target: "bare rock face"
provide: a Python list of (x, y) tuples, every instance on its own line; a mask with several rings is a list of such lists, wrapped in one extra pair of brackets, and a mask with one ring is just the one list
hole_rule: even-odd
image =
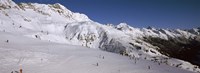
[(158, 50), (163, 54), (170, 56), (168, 57), (178, 58), (183, 60), (188, 61), (199, 66), (200, 66), (199, 59), (200, 61), (199, 54), (200, 56), (200, 51), (199, 49), (200, 45), (200, 41), (197, 39), (187, 39), (183, 37), (182, 38), (178, 37), (180, 38), (171, 38), (168, 40), (161, 39), (159, 38), (151, 37), (147, 37), (149, 38), (144, 40), (150, 43), (152, 43), (152, 45), (157, 46), (161, 49)]

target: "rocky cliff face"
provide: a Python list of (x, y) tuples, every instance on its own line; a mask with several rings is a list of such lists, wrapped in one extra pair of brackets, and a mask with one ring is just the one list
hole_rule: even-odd
[(160, 52), (163, 54), (164, 54), (170, 57), (177, 58), (187, 61), (188, 61), (192, 63), (200, 66), (199, 59), (200, 52), (199, 48), (200, 46), (200, 42), (197, 38), (196, 40), (196, 36), (194, 39), (187, 39), (182, 37), (176, 38), (170, 38), (169, 40), (159, 39), (161, 38), (149, 37), (144, 40), (150, 43), (155, 46), (158, 46), (160, 48), (159, 51)]

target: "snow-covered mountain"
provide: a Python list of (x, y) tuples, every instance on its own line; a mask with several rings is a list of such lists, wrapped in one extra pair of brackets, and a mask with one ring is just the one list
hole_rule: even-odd
[(200, 72), (199, 65), (200, 67), (200, 50), (198, 49), (200, 45), (200, 28), (196, 28), (188, 30), (174, 29), (175, 30), (167, 29), (157, 29), (152, 27), (144, 28), (136, 28), (132, 27), (125, 23), (120, 23), (119, 25), (105, 24), (101, 24), (97, 22), (91, 20), (84, 14), (73, 12), (68, 9), (62, 5), (58, 3), (54, 4), (49, 4), (27, 3), (23, 3), (17, 4), (11, 0), (0, 0), (0, 31), (8, 33), (20, 35), (46, 41), (65, 44), (75, 45), (89, 47), (87, 48), (100, 49), (106, 51), (127, 55), (127, 56), (136, 58), (140, 58), (166, 64), (171, 66), (180, 67), (180, 68), (195, 72)]

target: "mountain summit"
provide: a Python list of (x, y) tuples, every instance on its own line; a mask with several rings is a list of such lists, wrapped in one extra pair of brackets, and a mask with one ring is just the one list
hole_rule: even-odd
[(173, 66), (195, 72), (200, 72), (200, 69), (196, 65), (200, 66), (200, 59), (199, 55), (200, 50), (198, 49), (200, 46), (200, 35), (199, 37), (200, 29), (196, 28), (188, 30), (174, 29), (176, 30), (164, 29), (158, 29), (150, 27), (148, 28), (138, 28), (132, 27), (125, 23), (120, 23), (119, 25), (113, 26), (98, 23), (88, 18), (85, 14), (77, 13), (71, 11), (62, 5), (58, 3), (54, 4), (49, 4), (27, 3), (23, 3), (17, 4), (10, 0), (0, 0), (0, 31), (24, 36), (40, 40), (52, 42), (65, 44), (82, 46), (90, 48), (99, 49), (110, 52), (127, 55), (132, 58), (140, 58), (153, 61), (160, 63), (164, 63), (170, 66)]

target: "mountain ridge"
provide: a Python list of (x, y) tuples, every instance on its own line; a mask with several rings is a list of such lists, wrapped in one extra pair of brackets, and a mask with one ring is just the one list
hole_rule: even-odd
[[(34, 3), (24, 3), (16, 4), (10, 0), (0, 0), (0, 19), (1, 19), (0, 23), (1, 25), (0, 30), (6, 32), (17, 34), (41, 40), (44, 40), (52, 42), (63, 43), (73, 45), (78, 45), (93, 48), (99, 49), (120, 54), (126, 54), (131, 57), (142, 58), (146, 58), (149, 60), (153, 60), (158, 59), (158, 62), (162, 62), (163, 58), (167, 58), (171, 61), (170, 57), (178, 58), (179, 57), (170, 56), (171, 52), (166, 51), (170, 49), (161, 50), (166, 47), (161, 48), (160, 45), (153, 41), (154, 42), (150, 41), (155, 39), (153, 38), (158, 38), (157, 42), (158, 41), (169, 41), (170, 39), (183, 38), (184, 41), (174, 40), (177, 41), (183, 45), (188, 43), (188, 39), (195, 39), (199, 37), (200, 29), (196, 28), (189, 30), (185, 30), (177, 29), (173, 30), (167, 29), (157, 29), (152, 27), (146, 28), (136, 28), (132, 27), (125, 23), (121, 23), (115, 26), (111, 25), (100, 24), (100, 23), (90, 20), (86, 15), (80, 13), (76, 13), (72, 12), (61, 4), (54, 4), (50, 5)], [(170, 62), (166, 62), (171, 66), (179, 65), (181, 63), (183, 69), (191, 68), (188, 70), (196, 72), (200, 71), (200, 69), (194, 70), (192, 69), (197, 66), (191, 64), (187, 62), (179, 61), (181, 62), (177, 64)], [(150, 37), (150, 40), (145, 40)], [(161, 53), (165, 51), (167, 53)]]

